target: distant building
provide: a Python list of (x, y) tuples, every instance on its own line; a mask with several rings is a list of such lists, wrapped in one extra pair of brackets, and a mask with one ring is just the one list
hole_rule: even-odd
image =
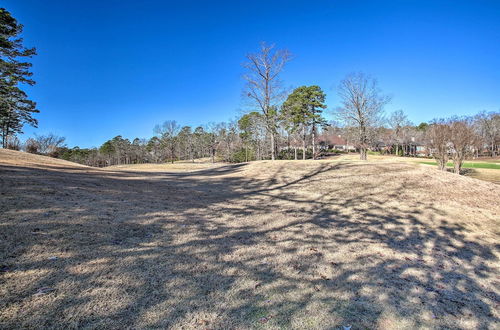
[(321, 149), (324, 150), (332, 149), (336, 150), (349, 151), (354, 151), (356, 150), (355, 146), (349, 143), (348, 141), (341, 137), (341, 135), (336, 135), (324, 134), (319, 137), (319, 144)]

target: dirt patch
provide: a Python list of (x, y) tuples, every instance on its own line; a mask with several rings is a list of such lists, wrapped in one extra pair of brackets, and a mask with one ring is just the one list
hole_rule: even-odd
[(500, 186), (439, 171), (432, 168), (403, 162), (315, 161), (268, 161), (234, 165), (203, 164), (130, 166), (102, 170), (62, 163), (45, 163), (34, 160), (8, 160), (0, 153), (0, 327), (101, 328), (266, 328), (329, 329), (350, 324), (352, 329), (433, 328), (498, 328), (499, 280), (498, 250), (500, 213)]

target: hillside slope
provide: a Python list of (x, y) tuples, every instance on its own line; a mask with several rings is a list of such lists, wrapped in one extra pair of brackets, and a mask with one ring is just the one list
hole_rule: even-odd
[(423, 165), (389, 162), (331, 161), (263, 161), (245, 164), (197, 166), (184, 171), (164, 165), (78, 171), (73, 167), (36, 165), (8, 166), (0, 164), (0, 282), (0, 328), (25, 327), (66, 328), (262, 328), (329, 329), (351, 324), (353, 329), (440, 328), (466, 329), (477, 328), (499, 328), (499, 264), (500, 186), (439, 171)]
[(60, 159), (53, 158), (51, 157), (33, 154), (17, 151), (5, 149), (0, 149), (0, 164), (8, 165), (23, 166), (30, 166), (34, 167), (43, 166), (66, 167), (87, 167), (87, 166), (72, 162)]

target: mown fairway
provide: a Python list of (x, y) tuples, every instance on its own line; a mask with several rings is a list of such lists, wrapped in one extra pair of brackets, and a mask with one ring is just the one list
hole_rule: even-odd
[[(464, 162), (464, 163), (461, 168), (470, 168), (475, 169), (473, 168), (490, 169), (499, 169), (500, 171), (500, 164), (496, 163), (484, 162)], [(423, 161), (420, 163), (424, 164), (431, 165), (437, 165), (437, 163), (433, 161)], [(449, 167), (453, 167), (453, 163), (452, 162), (448, 162), (446, 166)]]
[(0, 150), (0, 328), (24, 327), (77, 328), (183, 328), (209, 329), (232, 328), (263, 328), (330, 329), (352, 324), (352, 329), (437, 328), (499, 328), (499, 257), (500, 185), (440, 172), (429, 166), (386, 160), (365, 163), (357, 161), (268, 161), (234, 165), (188, 164), (134, 166), (96, 169), (42, 157)]

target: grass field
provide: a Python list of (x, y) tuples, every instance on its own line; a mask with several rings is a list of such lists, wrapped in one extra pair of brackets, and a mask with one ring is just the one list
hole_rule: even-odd
[[(462, 168), (468, 168), (473, 169), (477, 168), (484, 169), (499, 169), (500, 171), (500, 165), (499, 163), (479, 162), (464, 162), (462, 166)], [(430, 165), (437, 165), (437, 163), (432, 161), (423, 161), (419, 163)], [(453, 167), (453, 163), (448, 161), (447, 166), (448, 167)]]
[[(475, 160), (474, 162), (466, 162), (467, 164), (464, 168), (463, 175), (473, 178), (497, 184), (500, 184), (500, 171), (497, 166), (500, 166), (500, 159)], [(368, 162), (403, 162), (412, 164), (417, 163), (425, 165), (431, 165), (435, 166), (437, 162), (430, 160), (424, 160), (420, 158), (412, 157), (398, 157), (391, 155), (370, 155)], [(333, 157), (332, 160), (342, 160), (355, 161), (359, 160), (359, 156), (356, 154), (349, 154)], [(448, 163), (449, 169), (451, 170), (452, 163)]]
[(499, 260), (500, 186), (471, 178), (438, 171), (432, 167), (409, 162), (388, 160), (363, 162), (346, 159), (315, 161), (266, 161), (235, 165), (213, 164), (136, 165), (97, 169), (43, 157), (0, 149), (0, 328), (91, 328), (276, 329), (336, 329), (349, 325), (354, 329), (499, 329)]

